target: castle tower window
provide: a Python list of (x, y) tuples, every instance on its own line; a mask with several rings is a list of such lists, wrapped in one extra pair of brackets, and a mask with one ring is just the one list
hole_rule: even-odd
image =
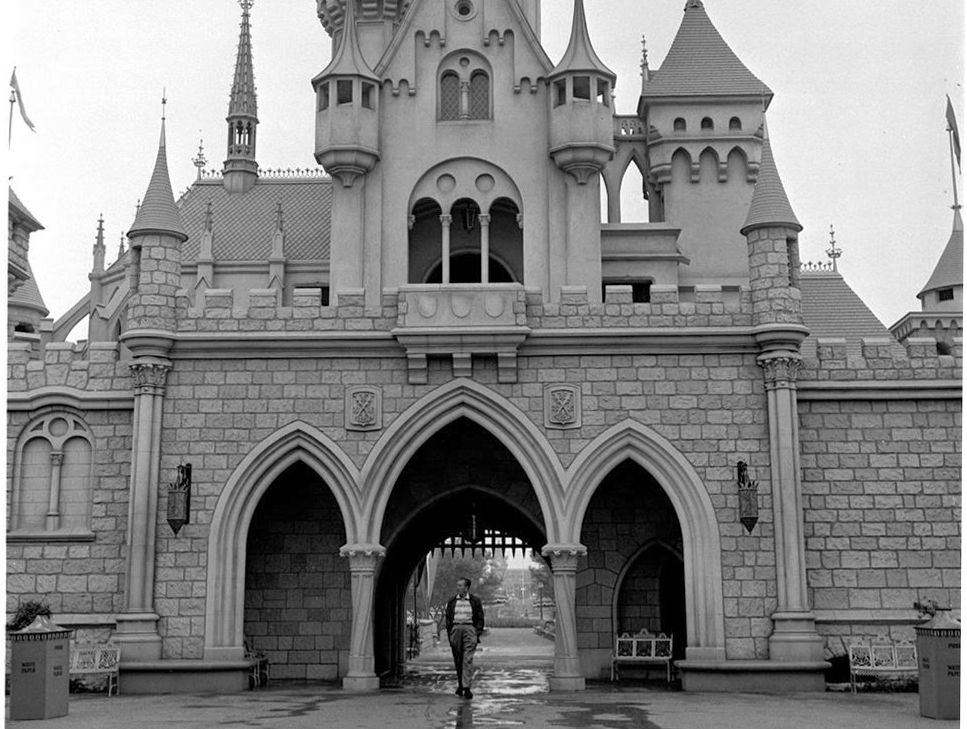
[(741, 120), (737, 117), (731, 117), (729, 124), (729, 130), (741, 130), (742, 128)]
[(351, 104), (353, 99), (353, 82), (350, 80), (337, 80), (337, 104)]
[(562, 79), (554, 82), (554, 106), (557, 107), (564, 105), (566, 102), (566, 79)]
[(368, 109), (373, 109), (374, 105), (375, 85), (370, 83), (362, 82), (362, 88), (361, 99), (362, 107)]
[(946, 288), (938, 291), (938, 301), (952, 301), (954, 298), (954, 292), (952, 288)]
[(470, 119), (488, 119), (490, 116), (490, 94), (489, 77), (484, 71), (477, 71), (472, 74), (470, 84), (469, 115)]
[(686, 122), (684, 118), (679, 117), (674, 120), (673, 126), (675, 131), (679, 131), (682, 132), (686, 131)]
[(584, 76), (575, 76), (573, 79), (573, 95), (574, 99), (586, 100), (590, 101), (591, 97), (591, 90), (590, 77)]
[(458, 75), (452, 72), (443, 73), (440, 84), (440, 120), (455, 120), (460, 118), (460, 83)]
[(701, 122), (701, 130), (714, 130), (714, 123), (710, 117), (704, 117)]
[(606, 107), (610, 107), (610, 93), (608, 80), (598, 80), (597, 87), (597, 95), (599, 103)]
[(321, 111), (328, 109), (330, 104), (330, 100), (329, 85), (327, 81), (320, 84), (318, 91), (318, 110)]

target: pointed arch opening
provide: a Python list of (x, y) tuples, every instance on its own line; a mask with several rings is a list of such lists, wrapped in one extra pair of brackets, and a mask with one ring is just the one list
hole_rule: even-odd
[[(585, 447), (568, 470), (568, 497), (566, 513), (569, 517), (570, 539), (579, 539), (587, 519), (592, 500), (606, 478), (619, 466), (629, 469), (628, 462), (640, 469), (638, 483), (649, 484), (656, 503), (666, 499), (680, 528), (686, 612), (685, 617), (687, 641), (684, 652), (688, 659), (725, 660), (725, 636), (721, 546), (718, 521), (709, 493), (698, 474), (683, 454), (661, 435), (640, 423), (629, 421), (610, 428)], [(606, 660), (602, 645), (587, 649), (599, 651), (597, 662)], [(613, 570), (619, 570), (622, 566), (612, 557)]]
[[(316, 428), (305, 423), (297, 422), (284, 427), (261, 442), (238, 464), (219, 494), (210, 525), (207, 565), (205, 651), (205, 660), (240, 660), (244, 656), (246, 588), (250, 528), (265, 494), (279, 483), (288, 484), (298, 483), (298, 493), (325, 504), (333, 516), (337, 511), (343, 530), (337, 537), (345, 543), (355, 543), (359, 519), (358, 471), (337, 444)], [(333, 510), (325, 493), (329, 493), (336, 506)], [(277, 500), (274, 495), (267, 504)]]

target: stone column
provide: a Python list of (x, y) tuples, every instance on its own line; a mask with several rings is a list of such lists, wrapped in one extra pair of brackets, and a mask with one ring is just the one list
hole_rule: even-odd
[(575, 602), (578, 559), (588, 553), (585, 546), (578, 544), (559, 545), (549, 544), (542, 549), (542, 555), (549, 560), (552, 573), (556, 608), (556, 626), (554, 668), (553, 676), (548, 680), (552, 691), (576, 691), (585, 689), (585, 681), (578, 652)]
[(366, 691), (379, 689), (379, 679), (375, 672), (375, 665), (373, 640), (375, 575), (379, 559), (385, 555), (385, 548), (379, 545), (347, 545), (340, 548), (340, 555), (349, 559), (351, 577), (352, 617), (348, 674), (343, 679), (343, 688), (353, 691)]
[(452, 215), (445, 214), (440, 216), (442, 234), (441, 269), (441, 283), (446, 284), (450, 283), (450, 228), (452, 220)]
[(478, 217), (481, 230), (481, 249), (480, 276), (481, 283), (485, 284), (489, 282), (489, 261), (490, 239), (490, 222), (491, 218), (489, 214), (481, 213)]
[(49, 531), (59, 529), (60, 523), (59, 499), (60, 497), (61, 475), (64, 453), (59, 451), (50, 452), (51, 472), (49, 486), (49, 500), (48, 511), (46, 517), (46, 527)]
[(160, 434), (165, 382), (171, 363), (153, 358), (145, 361), (135, 361), (131, 366), (135, 389), (132, 455), (126, 552), (127, 562), (125, 603), (123, 612), (117, 616), (115, 639), (122, 648), (122, 660), (131, 661), (157, 660), (161, 658), (162, 643), (157, 624), (159, 617), (154, 611), (153, 599), (155, 566), (155, 547), (160, 459)]
[(815, 618), (809, 607), (807, 594), (799, 447), (796, 381), (801, 362), (800, 355), (792, 351), (772, 351), (759, 356), (757, 362), (764, 372), (770, 434), (770, 458), (776, 558), (778, 606), (773, 616), (774, 631), (769, 640), (771, 660), (783, 661), (823, 661), (823, 641), (816, 631)]

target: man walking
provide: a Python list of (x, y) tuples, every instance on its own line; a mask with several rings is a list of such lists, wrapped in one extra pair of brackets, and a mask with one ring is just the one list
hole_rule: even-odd
[(469, 699), (474, 697), (470, 688), (474, 654), (484, 627), (484, 615), (481, 602), (477, 597), (469, 593), (470, 579), (460, 578), (457, 582), (457, 594), (449, 600), (446, 606), (446, 626), (456, 669), (458, 684), (456, 695)]

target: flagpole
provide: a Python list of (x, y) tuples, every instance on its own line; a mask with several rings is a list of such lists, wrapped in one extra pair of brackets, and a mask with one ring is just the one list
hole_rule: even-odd
[(10, 102), (10, 107), (8, 123), (8, 152), (11, 148), (12, 136), (12, 127), (13, 109), (16, 102), (16, 98), (15, 91), (11, 89), (10, 97), (9, 104)]
[(954, 204), (952, 206), (954, 210), (959, 210), (961, 207), (958, 200), (958, 183), (954, 163), (954, 156), (955, 158), (953, 139), (953, 128), (948, 124), (948, 134), (950, 150), (950, 158)]

